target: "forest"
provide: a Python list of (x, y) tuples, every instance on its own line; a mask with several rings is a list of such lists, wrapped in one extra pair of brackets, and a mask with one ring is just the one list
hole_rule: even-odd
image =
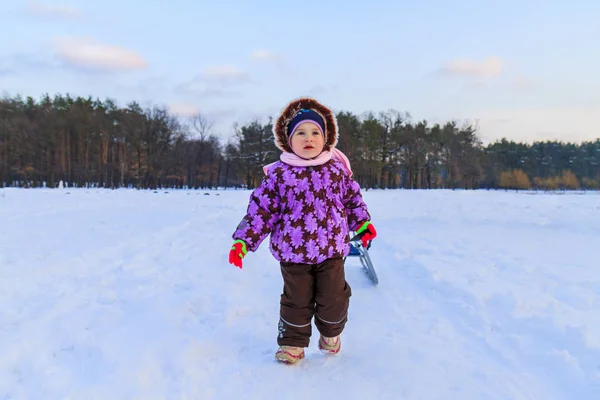
[[(221, 187), (255, 188), (263, 177), (262, 166), (278, 159), (280, 152), (273, 144), (272, 117), (266, 122), (254, 121), (232, 127), (232, 134), (226, 143), (222, 143), (209, 120), (199, 113), (183, 121), (165, 107), (153, 106), (142, 108), (136, 101), (121, 107), (112, 99), (101, 100), (58, 94), (53, 97), (46, 94), (38, 100), (17, 96), (0, 98), (0, 187), (58, 187), (60, 182), (69, 187), (134, 188), (143, 189), (176, 188), (206, 189)], [(479, 138), (476, 126), (449, 121), (439, 124), (412, 120), (409, 114), (393, 110), (359, 114), (342, 110), (336, 114), (340, 132), (338, 148), (349, 157), (356, 179), (363, 188), (408, 189), (479, 189), (600, 190), (600, 140), (578, 143), (547, 141), (528, 144), (502, 139), (484, 146)]]

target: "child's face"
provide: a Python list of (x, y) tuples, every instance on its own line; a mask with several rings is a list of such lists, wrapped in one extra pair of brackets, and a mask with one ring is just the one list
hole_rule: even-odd
[(297, 128), (292, 137), (291, 144), (292, 150), (299, 156), (306, 159), (310, 159), (316, 157), (321, 153), (324, 146), (324, 138), (318, 127), (314, 124), (309, 122), (302, 122)]

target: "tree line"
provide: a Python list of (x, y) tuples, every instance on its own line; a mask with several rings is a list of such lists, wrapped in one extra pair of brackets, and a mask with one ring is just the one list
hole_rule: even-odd
[[(265, 123), (255, 120), (241, 126), (233, 126), (234, 134), (227, 143), (221, 143), (208, 120), (200, 113), (183, 122), (164, 107), (154, 106), (144, 108), (134, 101), (120, 108), (113, 99), (103, 100), (58, 94), (53, 97), (45, 94), (37, 101), (30, 97), (5, 97), (0, 100), (0, 187), (57, 187), (60, 181), (71, 187), (138, 188), (142, 189), (177, 188), (256, 187), (263, 177), (262, 166), (278, 159), (280, 152), (273, 144), (272, 117)], [(532, 144), (519, 143), (503, 139), (484, 146), (478, 136), (476, 127), (469, 123), (460, 124), (455, 121), (432, 124), (424, 120), (413, 122), (409, 114), (390, 110), (378, 113), (370, 112), (359, 115), (344, 110), (337, 113), (340, 135), (338, 147), (349, 157), (356, 178), (363, 188), (460, 189), (600, 189), (600, 139), (577, 144), (554, 141), (536, 142)]]

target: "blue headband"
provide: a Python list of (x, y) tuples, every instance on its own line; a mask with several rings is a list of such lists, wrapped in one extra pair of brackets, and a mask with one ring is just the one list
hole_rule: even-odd
[(289, 123), (287, 127), (287, 134), (289, 138), (296, 126), (303, 121), (309, 120), (314, 122), (318, 124), (321, 128), (324, 135), (325, 133), (325, 124), (323, 118), (316, 112), (312, 110), (308, 109), (302, 109), (296, 113)]

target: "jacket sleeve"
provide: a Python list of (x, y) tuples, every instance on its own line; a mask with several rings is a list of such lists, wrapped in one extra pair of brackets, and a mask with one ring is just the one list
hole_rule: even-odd
[(269, 173), (262, 181), (260, 185), (251, 193), (247, 212), (238, 225), (232, 236), (233, 240), (242, 240), (246, 243), (248, 251), (256, 251), (261, 243), (271, 232), (275, 224), (280, 219), (280, 198), (277, 187), (277, 178), (275, 173)]
[(371, 217), (368, 211), (368, 208), (362, 197), (361, 190), (358, 182), (350, 177), (346, 178), (346, 190), (343, 198), (343, 202), (346, 209), (348, 224), (351, 231), (356, 231), (366, 222), (370, 221)]

